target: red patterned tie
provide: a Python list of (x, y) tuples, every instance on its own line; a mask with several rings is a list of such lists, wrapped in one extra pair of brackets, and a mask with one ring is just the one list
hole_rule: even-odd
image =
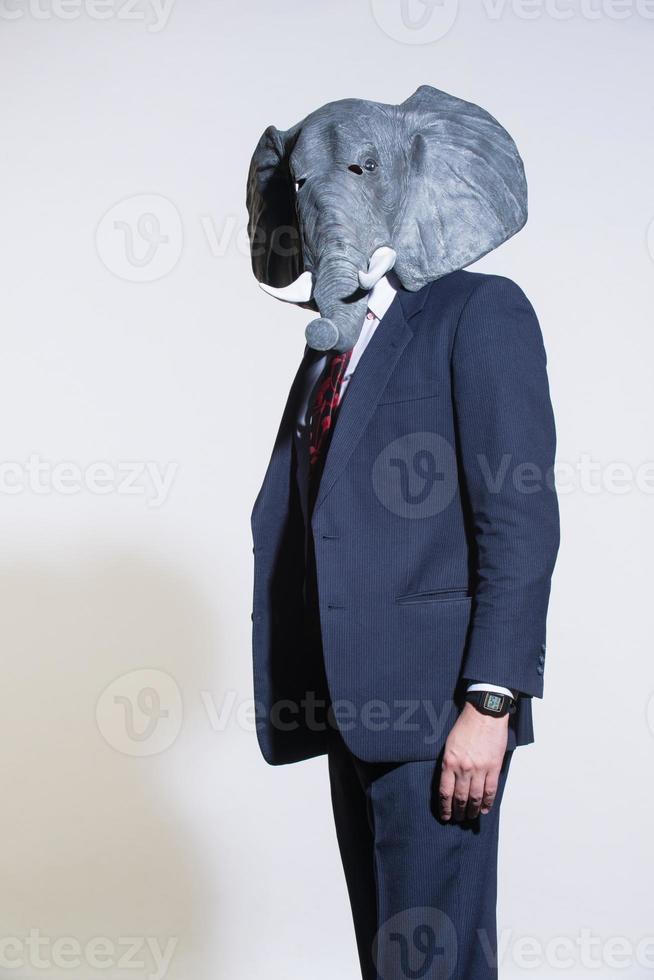
[(310, 482), (315, 486), (322, 470), (335, 420), (336, 412), (340, 402), (340, 392), (343, 380), (352, 353), (351, 349), (349, 352), (333, 354), (328, 364), (326, 373), (319, 386), (312, 413), (309, 448)]

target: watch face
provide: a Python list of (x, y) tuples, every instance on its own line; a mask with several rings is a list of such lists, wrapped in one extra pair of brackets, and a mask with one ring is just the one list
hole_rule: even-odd
[(493, 693), (487, 692), (484, 701), (484, 707), (488, 710), (496, 712), (501, 712), (503, 705), (503, 696)]

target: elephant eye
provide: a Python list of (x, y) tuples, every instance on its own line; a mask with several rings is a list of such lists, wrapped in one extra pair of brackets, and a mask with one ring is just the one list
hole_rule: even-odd
[(378, 164), (373, 158), (366, 158), (363, 163), (363, 167), (357, 164), (353, 164), (348, 167), (350, 171), (358, 175), (362, 175), (364, 170), (371, 173), (377, 169)]
[(296, 192), (299, 191), (304, 184), (306, 180), (306, 178), (301, 178), (296, 181), (295, 182), (295, 188)]

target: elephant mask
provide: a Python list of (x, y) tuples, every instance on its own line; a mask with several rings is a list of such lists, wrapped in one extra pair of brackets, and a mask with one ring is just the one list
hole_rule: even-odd
[(400, 106), (351, 99), (328, 103), (285, 132), (269, 126), (260, 138), (251, 162), (247, 185), (248, 229), (254, 274), (267, 293), (320, 313), (306, 328), (307, 344), (316, 350), (348, 351), (356, 343), (367, 311), (367, 293), (392, 267), (402, 287), (411, 291), (474, 262), (519, 231), (527, 219), (527, 191), (523, 165), (514, 142), (504, 128), (483, 109), (429, 86), (422, 86)]

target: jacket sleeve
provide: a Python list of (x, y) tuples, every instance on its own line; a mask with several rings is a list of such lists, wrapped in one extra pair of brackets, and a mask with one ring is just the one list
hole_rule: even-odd
[(464, 679), (480, 679), (538, 697), (543, 695), (546, 620), (551, 578), (559, 542), (558, 508), (553, 482), (555, 432), (546, 371), (546, 357), (537, 317), (522, 291), (511, 280), (488, 276), (470, 293), (461, 313), (452, 348), (452, 378), (462, 491), (472, 530), (476, 577), (471, 626), (462, 675)]

